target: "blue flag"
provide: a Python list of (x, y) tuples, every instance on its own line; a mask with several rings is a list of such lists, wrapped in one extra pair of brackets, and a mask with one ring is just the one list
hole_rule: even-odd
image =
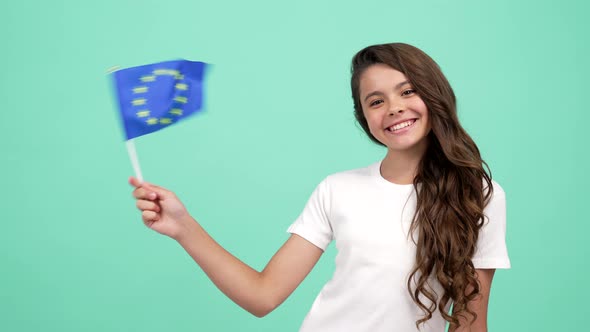
[(196, 62), (184, 60), (176, 60), (123, 69), (113, 72), (120, 111), (127, 139), (133, 138), (151, 133), (171, 125), (202, 109), (203, 99), (203, 81), (206, 64), (202, 62)]

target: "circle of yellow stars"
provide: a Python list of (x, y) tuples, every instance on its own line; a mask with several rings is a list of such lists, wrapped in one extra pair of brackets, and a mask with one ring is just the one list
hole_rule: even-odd
[[(132, 100), (132, 106), (143, 106), (147, 104), (147, 98), (141, 96), (149, 91), (149, 82), (155, 82), (158, 76), (173, 76), (175, 80), (180, 81), (184, 79), (184, 75), (177, 70), (167, 69), (156, 69), (149, 75), (140, 76), (140, 82), (143, 84), (132, 88), (132, 93), (138, 95), (138, 97)], [(151, 116), (151, 111), (145, 107), (136, 111), (136, 116), (140, 119), (144, 120), (147, 125), (157, 125), (155, 124), (167, 125), (172, 123), (175, 117), (179, 117), (183, 115), (183, 110), (180, 108), (173, 108), (169, 110), (169, 116), (161, 117), (159, 118)], [(185, 83), (177, 82), (174, 86), (175, 89), (182, 91), (187, 91), (189, 86)], [(188, 101), (187, 97), (181, 96), (176, 96), (173, 100), (178, 103), (182, 104), (186, 104)]]

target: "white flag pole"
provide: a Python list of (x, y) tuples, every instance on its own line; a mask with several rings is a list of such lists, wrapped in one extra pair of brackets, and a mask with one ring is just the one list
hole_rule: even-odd
[[(126, 144), (127, 150), (135, 175), (135, 176), (140, 182), (141, 183), (143, 182), (143, 178), (141, 170), (139, 163), (135, 146), (133, 139), (130, 139), (126, 141)], [(110, 74), (120, 68), (120, 66), (114, 66), (108, 69), (107, 70), (107, 74)]]
[(127, 150), (137, 179), (142, 183), (143, 182), (143, 178), (136, 151), (135, 145), (133, 139), (130, 139), (126, 141)]

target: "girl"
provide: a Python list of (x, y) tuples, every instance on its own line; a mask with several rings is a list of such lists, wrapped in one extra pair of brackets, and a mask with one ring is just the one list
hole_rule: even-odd
[(334, 240), (338, 251), (334, 276), (321, 291), (304, 321), (300, 331), (340, 332), (345, 331), (444, 331), (446, 322), (450, 323), (450, 331), (486, 331), (487, 308), (492, 278), (496, 268), (509, 268), (510, 264), (505, 244), (505, 194), (485, 169), (477, 147), (458, 121), (454, 92), (438, 66), (429, 56), (413, 46), (397, 43), (366, 47), (354, 56), (352, 63), (351, 87), (356, 118), (371, 140), (388, 148), (384, 159), (367, 167), (330, 175), (318, 185), (298, 219), (289, 227), (290, 237), (272, 258), (262, 272), (256, 271), (233, 256), (214, 241), (189, 214), (174, 193), (155, 185), (130, 179), (144, 223), (149, 227), (178, 241), (221, 291), (246, 310), (259, 317), (266, 315), (282, 303), (306, 277), (330, 242)]

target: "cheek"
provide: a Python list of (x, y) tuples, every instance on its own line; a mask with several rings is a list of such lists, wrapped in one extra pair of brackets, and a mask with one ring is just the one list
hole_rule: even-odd
[(429, 124), (430, 113), (427, 108), (423, 101), (421, 99), (417, 99), (415, 103), (412, 106), (415, 111), (419, 113), (422, 119), (428, 124)]
[(415, 111), (419, 113), (423, 116), (426, 116), (428, 113), (427, 107), (421, 98), (418, 97), (418, 98), (413, 99), (411, 104), (409, 106)]
[(376, 129), (380, 127), (380, 125), (381, 124), (377, 123), (377, 119), (373, 116), (365, 114), (365, 118), (367, 121), (367, 122), (370, 132), (374, 134), (376, 130)]

